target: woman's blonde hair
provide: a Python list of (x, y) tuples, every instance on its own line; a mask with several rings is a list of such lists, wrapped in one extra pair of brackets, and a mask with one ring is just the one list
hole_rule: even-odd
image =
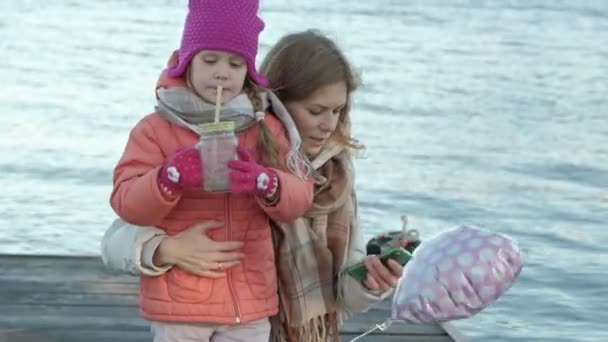
[(347, 90), (347, 101), (340, 114), (338, 125), (333, 137), (340, 143), (350, 148), (361, 150), (364, 146), (351, 136), (350, 123), (351, 93), (356, 90), (359, 84), (359, 78), (344, 55), (333, 41), (317, 30), (307, 30), (305, 31), (286, 35), (277, 42), (267, 54), (262, 63), (260, 70), (267, 78), (269, 82), (268, 88), (275, 93), (283, 103), (306, 100), (322, 87), (341, 82), (345, 83)]

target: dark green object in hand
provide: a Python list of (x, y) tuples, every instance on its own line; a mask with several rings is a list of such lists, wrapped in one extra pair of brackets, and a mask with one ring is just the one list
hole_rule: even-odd
[[(412, 256), (410, 252), (403, 248), (388, 248), (383, 254), (379, 256), (380, 261), (386, 266), (388, 267), (387, 263), (389, 259), (393, 259), (403, 266), (410, 260)], [(345, 269), (345, 272), (351, 276), (355, 279), (359, 281), (364, 281), (367, 277), (367, 269), (363, 261), (356, 264)]]

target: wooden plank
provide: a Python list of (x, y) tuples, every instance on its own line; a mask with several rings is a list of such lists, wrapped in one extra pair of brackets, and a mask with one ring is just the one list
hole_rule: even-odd
[[(14, 330), (8, 333), (0, 333), (0, 342), (37, 342), (41, 341), (48, 342), (88, 342), (92, 341), (99, 342), (114, 342), (118, 341), (125, 342), (149, 342), (153, 339), (150, 331), (129, 331), (103, 330), (88, 330), (84, 329), (64, 330), (59, 331), (55, 330), (24, 330)], [(361, 342), (367, 342), (376, 341), (380, 339), (384, 342), (447, 342), (452, 341), (446, 336), (421, 336), (385, 335), (373, 335), (373, 334), (359, 340)], [(343, 341), (347, 342), (356, 337), (356, 335), (341, 334)]]
[(21, 330), (17, 330), (4, 334), (0, 333), (0, 342), (62, 342), (89, 342), (93, 341), (98, 342), (152, 342), (152, 335), (148, 330), (132, 331), (104, 330), (88, 330), (84, 329), (64, 330), (55, 330), (51, 329), (43, 330), (32, 330), (25, 329)]
[(29, 281), (21, 281), (13, 279), (9, 280), (4, 280), (0, 279), (0, 290), (5, 291), (15, 291), (45, 293), (53, 294), (66, 293), (83, 293), (94, 294), (121, 295), (138, 294), (139, 285), (136, 283), (105, 282), (105, 283), (90, 281), (80, 281), (58, 282), (45, 281), (40, 279)]
[[(379, 324), (381, 324), (390, 317), (390, 301), (384, 301), (363, 314), (355, 315), (345, 322), (344, 323), (341, 330), (347, 333), (355, 333), (359, 334), (372, 328)], [(407, 324), (394, 322), (387, 330), (393, 333), (423, 335), (442, 335), (446, 334), (442, 328), (434, 324), (428, 324), (424, 325), (420, 324)]]
[(22, 305), (6, 304), (0, 306), (0, 327), (4, 328), (43, 329), (59, 328), (64, 329), (82, 328), (85, 329), (125, 329), (129, 330), (145, 328), (150, 324), (139, 318), (138, 307), (117, 307), (113, 306), (101, 307), (73, 306), (41, 305)]
[(123, 274), (117, 274), (107, 271), (99, 257), (94, 257), (42, 256), (7, 256), (1, 255), (2, 259), (0, 277), (0, 282), (7, 280), (20, 280), (25, 282), (43, 279), (44, 281), (59, 282), (81, 281), (108, 282), (114, 282), (137, 283), (137, 278)]
[[(0, 342), (4, 340), (17, 342), (36, 341), (92, 341), (96, 342), (109, 341), (150, 341), (149, 323), (139, 318), (137, 306), (138, 302), (138, 278), (122, 274), (118, 275), (108, 272), (97, 257), (17, 256), (0, 256)], [(377, 331), (361, 340), (446, 342), (455, 340), (446, 333), (445, 329), (438, 325), (419, 325), (394, 323), (387, 331)], [(344, 324), (341, 332), (346, 342), (382, 322), (390, 315), (390, 301), (379, 304), (366, 313), (354, 316)], [(456, 340), (462, 342), (467, 340)]]
[[(67, 329), (83, 328), (96, 330), (115, 329), (126, 329), (130, 330), (147, 327), (149, 323), (139, 318), (138, 309), (134, 306), (95, 306), (97, 307), (74, 305), (65, 306), (55, 305), (24, 305), (6, 304), (0, 306), (0, 327), (38, 329), (58, 328)], [(378, 313), (376, 318), (367, 314), (357, 315), (345, 323), (341, 330), (346, 334), (358, 335), (383, 322), (385, 313)], [(395, 323), (386, 332), (392, 334), (417, 335), (446, 335), (445, 331), (435, 325), (419, 325)]]
[(469, 338), (467, 337), (461, 332), (450, 322), (445, 322), (438, 325), (441, 327), (454, 342), (469, 342)]
[(133, 293), (125, 294), (110, 295), (103, 293), (65, 293), (59, 292), (55, 293), (26, 291), (20, 289), (14, 290), (5, 290), (0, 293), (0, 305), (5, 304), (34, 305), (49, 305), (64, 306), (64, 305), (97, 307), (98, 306), (107, 306), (120, 307), (125, 306), (130, 307), (137, 306), (139, 302), (138, 295)]
[[(403, 334), (395, 335), (389, 335), (385, 334), (379, 335), (374, 335), (372, 334), (358, 340), (358, 342), (370, 342), (379, 340), (383, 342), (448, 342), (452, 342), (449, 336), (445, 335), (401, 335)], [(348, 342), (358, 336), (356, 335), (346, 335), (340, 334), (344, 342)]]

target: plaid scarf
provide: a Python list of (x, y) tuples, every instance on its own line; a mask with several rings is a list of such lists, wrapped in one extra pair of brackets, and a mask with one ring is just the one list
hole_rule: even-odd
[(353, 190), (353, 179), (352, 162), (349, 152), (336, 143), (324, 149), (312, 162), (312, 166), (316, 170), (314, 203), (305, 216), (290, 223), (274, 223), (274, 236), (279, 288), (280, 306), (279, 314), (271, 318), (272, 330), (270, 341), (275, 342), (294, 342), (303, 341), (310, 342), (339, 341), (338, 327), (341, 318), (335, 287), (338, 274), (342, 267), (355, 219), (355, 202)]

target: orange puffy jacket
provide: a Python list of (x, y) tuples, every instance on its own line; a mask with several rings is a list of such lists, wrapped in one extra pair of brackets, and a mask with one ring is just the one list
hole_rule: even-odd
[[(189, 130), (170, 123), (156, 112), (145, 117), (133, 128), (124, 152), (114, 171), (114, 186), (111, 198), (111, 206), (121, 218), (133, 224), (145, 226), (156, 226), (173, 235), (195, 224), (207, 220), (224, 221), (224, 227), (209, 231), (208, 236), (215, 241), (235, 240), (244, 242), (243, 250), (245, 257), (242, 263), (227, 270), (226, 277), (214, 279), (195, 276), (175, 267), (160, 277), (142, 277), (140, 283), (140, 312), (145, 319), (159, 321), (231, 324), (248, 322), (271, 316), (278, 312), (277, 279), (269, 219), (287, 222), (303, 215), (311, 205), (313, 196), (313, 186), (311, 181), (301, 179), (290, 173), (278, 170), (280, 186), (279, 200), (274, 206), (268, 206), (251, 194), (211, 193), (200, 191), (187, 191), (173, 201), (168, 201), (157, 187), (157, 175), (164, 160), (180, 147), (197, 144), (198, 136)], [(266, 124), (279, 144), (281, 158), (285, 159), (289, 146), (283, 124), (269, 112), (264, 119)], [(255, 125), (238, 135), (239, 143), (251, 149), (256, 145), (260, 125)], [(158, 86), (186, 86), (182, 80), (169, 79), (163, 71)]]

